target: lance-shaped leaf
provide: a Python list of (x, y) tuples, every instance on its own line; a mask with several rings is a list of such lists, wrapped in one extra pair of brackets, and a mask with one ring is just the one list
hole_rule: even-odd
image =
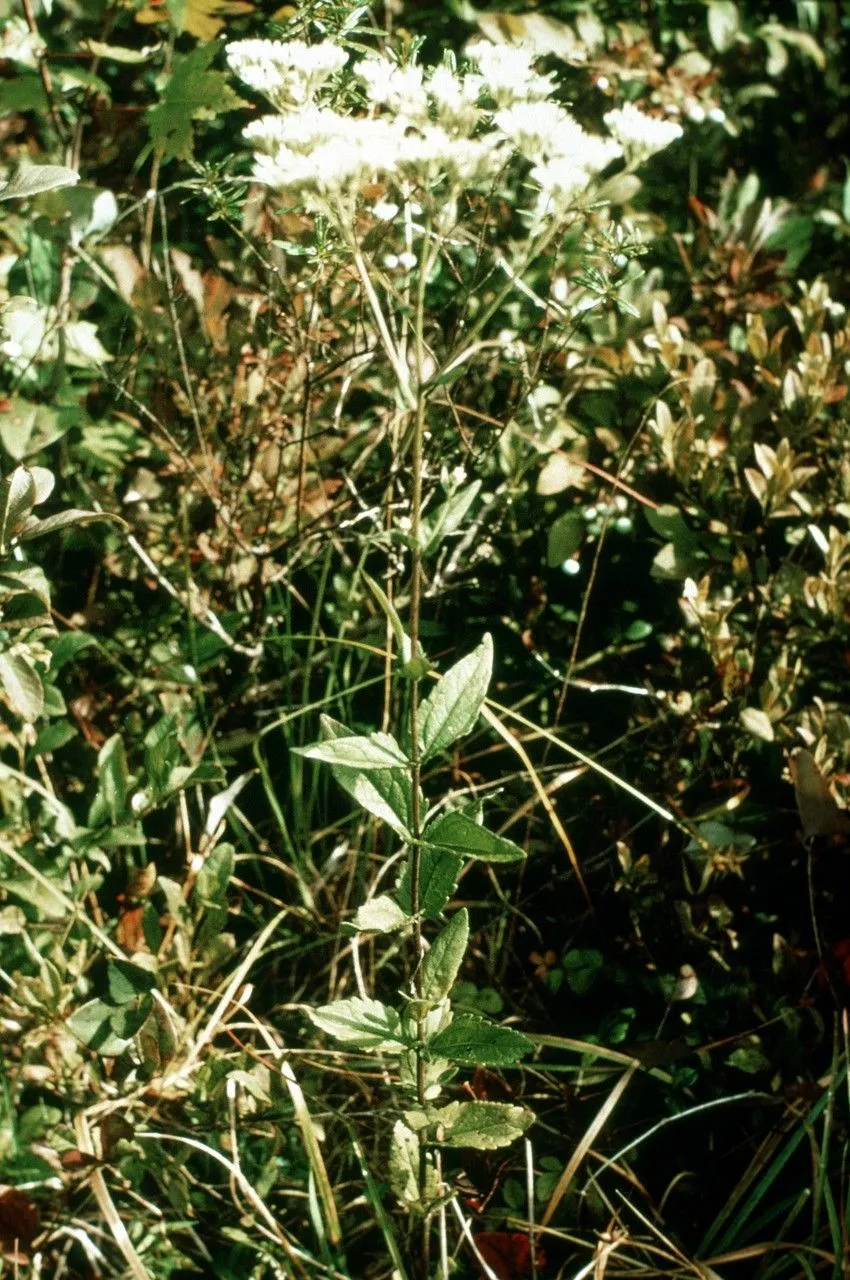
[(513, 842), (489, 831), (468, 814), (461, 811), (452, 811), (441, 815), (427, 825), (423, 838), (429, 844), (454, 851), (465, 858), (474, 858), (494, 862), (515, 862), (525, 859), (525, 852)]
[(353, 1047), (372, 1050), (383, 1049), (401, 1049), (409, 1046), (403, 1033), (399, 1014), (393, 1009), (376, 1000), (352, 997), (308, 1011), (309, 1016), (315, 1025), (332, 1037)]
[(32, 165), (21, 169), (10, 181), (0, 183), (0, 201), (16, 198), (27, 198), (51, 190), (76, 184), (80, 175), (75, 171), (64, 166), (50, 165)]
[(492, 674), (493, 649), (491, 636), (487, 634), (476, 650), (453, 666), (419, 706), (417, 716), (417, 726), (422, 759), (425, 761), (470, 731), (474, 727), (484, 701)]
[(340, 766), (356, 769), (377, 770), (409, 768), (410, 762), (391, 735), (377, 731), (369, 735), (350, 735), (312, 744), (303, 748), (293, 748), (294, 753), (335, 766)]
[(34, 477), (28, 469), (22, 466), (18, 466), (0, 482), (0, 555), (5, 555), (11, 541), (35, 504), (37, 493)]
[(496, 1025), (471, 1015), (462, 1015), (455, 1018), (447, 1028), (428, 1039), (426, 1046), (428, 1057), (445, 1058), (452, 1062), (470, 1065), (505, 1066), (515, 1063), (532, 1050), (534, 1046), (529, 1038), (510, 1028)]
[(533, 1122), (534, 1114), (526, 1108), (509, 1104), (480, 1101), (455, 1101), (435, 1111), (432, 1118), (439, 1126), (441, 1144), (446, 1146), (490, 1150), (509, 1145), (523, 1134)]
[[(408, 771), (392, 768), (367, 769), (335, 764), (331, 766), (333, 776), (342, 788), (366, 810), (384, 822), (406, 842), (412, 841), (412, 788)], [(322, 716), (321, 721), (324, 742), (337, 741), (351, 736), (346, 726), (328, 716)]]
[(466, 951), (469, 935), (468, 913), (465, 908), (457, 911), (448, 924), (434, 940), (423, 962), (422, 975), (422, 997), (430, 1003), (436, 1004), (448, 995), (456, 979)]
[(9, 653), (0, 653), (0, 686), (3, 698), (14, 713), (27, 723), (32, 723), (40, 717), (44, 709), (44, 689), (38, 673), (32, 664), (21, 654)]
[(21, 542), (30, 541), (65, 528), (98, 522), (110, 522), (126, 527), (126, 522), (120, 517), (114, 514), (89, 511), (82, 509), (70, 508), (42, 519), (31, 515), (26, 518), (18, 535)]

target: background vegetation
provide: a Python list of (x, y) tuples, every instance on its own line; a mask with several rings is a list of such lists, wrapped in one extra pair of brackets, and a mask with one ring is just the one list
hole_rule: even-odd
[[(48, 1277), (311, 1276), (842, 1276), (847, 1271), (848, 822), (824, 780), (850, 773), (850, 456), (847, 452), (850, 16), (846, 0), (803, 0), (786, 11), (723, 0), (473, 9), (464, 3), (262, 5), (244, 0), (8, 0), (0, 5), (0, 257), (0, 871), (0, 1244), (4, 1274)], [(592, 134), (626, 102), (681, 125), (682, 137), (648, 160), (609, 166), (590, 205), (526, 253), (528, 172), (520, 165), (464, 197), (418, 302), (407, 230), (358, 206), (349, 222), (281, 200), (255, 180), (244, 128), (268, 107), (226, 62), (224, 43), (254, 37), (333, 42), (431, 68), (476, 40), (532, 49), (556, 96)], [(402, 868), (420, 846), (419, 781), (430, 804), (481, 826), (482, 856), (463, 861), (444, 830), (438, 888)], [(376, 771), (327, 744), (374, 740), (394, 732), (408, 765)], [(338, 1001), (377, 1005), (383, 1032), (340, 1034)], [(450, 694), (455, 673), (461, 712), (441, 736), (415, 710)], [(419, 429), (398, 391), (413, 374), (427, 390)], [(487, 1114), (495, 1127), (466, 1146), (456, 1117)], [(355, 111), (358, 91), (343, 79), (335, 100)], [(378, 181), (366, 193), (372, 209), (392, 194)], [(798, 809), (787, 766), (797, 748)]]

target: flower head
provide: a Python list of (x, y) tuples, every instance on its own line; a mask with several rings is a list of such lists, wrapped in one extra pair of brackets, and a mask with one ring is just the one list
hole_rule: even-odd
[(532, 49), (519, 45), (496, 45), (484, 40), (478, 40), (467, 46), (466, 54), (480, 69), (483, 87), (498, 106), (507, 106), (517, 102), (547, 98), (553, 86), (552, 77), (534, 72), (532, 64), (539, 55)]
[(313, 46), (301, 41), (286, 42), (271, 40), (248, 39), (229, 43), (226, 48), (226, 56), (231, 69), (250, 87), (264, 94), (278, 109), (285, 110), (312, 102), (318, 91), (330, 76), (341, 69), (348, 61), (348, 54), (338, 46), (328, 41)]
[(460, 77), (447, 65), (440, 65), (434, 69), (428, 81), (427, 88), (437, 122), (449, 132), (470, 136), (482, 117), (477, 104), (482, 84), (480, 76), (468, 74)]
[(387, 107), (396, 115), (411, 120), (427, 119), (427, 98), (424, 86), (422, 68), (414, 64), (400, 66), (388, 58), (376, 55), (363, 58), (355, 67), (356, 74), (364, 83), (368, 100), (375, 106)]
[(683, 130), (677, 122), (646, 115), (630, 102), (623, 107), (606, 112), (604, 121), (623, 148), (634, 159), (641, 160), (663, 149), (682, 136)]

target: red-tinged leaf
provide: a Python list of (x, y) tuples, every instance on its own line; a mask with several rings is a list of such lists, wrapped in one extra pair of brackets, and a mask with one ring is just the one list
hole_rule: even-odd
[(10, 1253), (17, 1251), (25, 1253), (29, 1251), (40, 1230), (40, 1215), (38, 1207), (27, 1195), (15, 1188), (0, 1188), (0, 1247)]
[[(531, 1244), (526, 1233), (501, 1231), (503, 1232), (483, 1232), (475, 1235), (475, 1243), (481, 1255), (493, 1273), (501, 1280), (521, 1280), (533, 1274)], [(535, 1250), (535, 1260), (538, 1268), (545, 1266), (546, 1258), (539, 1245)]]

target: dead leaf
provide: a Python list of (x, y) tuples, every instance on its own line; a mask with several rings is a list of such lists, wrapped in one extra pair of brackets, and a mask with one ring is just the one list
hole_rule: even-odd
[(793, 758), (791, 768), (798, 809), (803, 824), (804, 836), (807, 841), (817, 836), (850, 835), (850, 814), (839, 806), (832, 793), (811, 752), (806, 749), (799, 749)]
[[(247, 0), (186, 0), (179, 29), (189, 33), (205, 43), (215, 39), (226, 24), (227, 18), (249, 13), (255, 6)], [(165, 0), (149, 0), (135, 15), (135, 20), (142, 24), (149, 25), (167, 22), (172, 18)]]

